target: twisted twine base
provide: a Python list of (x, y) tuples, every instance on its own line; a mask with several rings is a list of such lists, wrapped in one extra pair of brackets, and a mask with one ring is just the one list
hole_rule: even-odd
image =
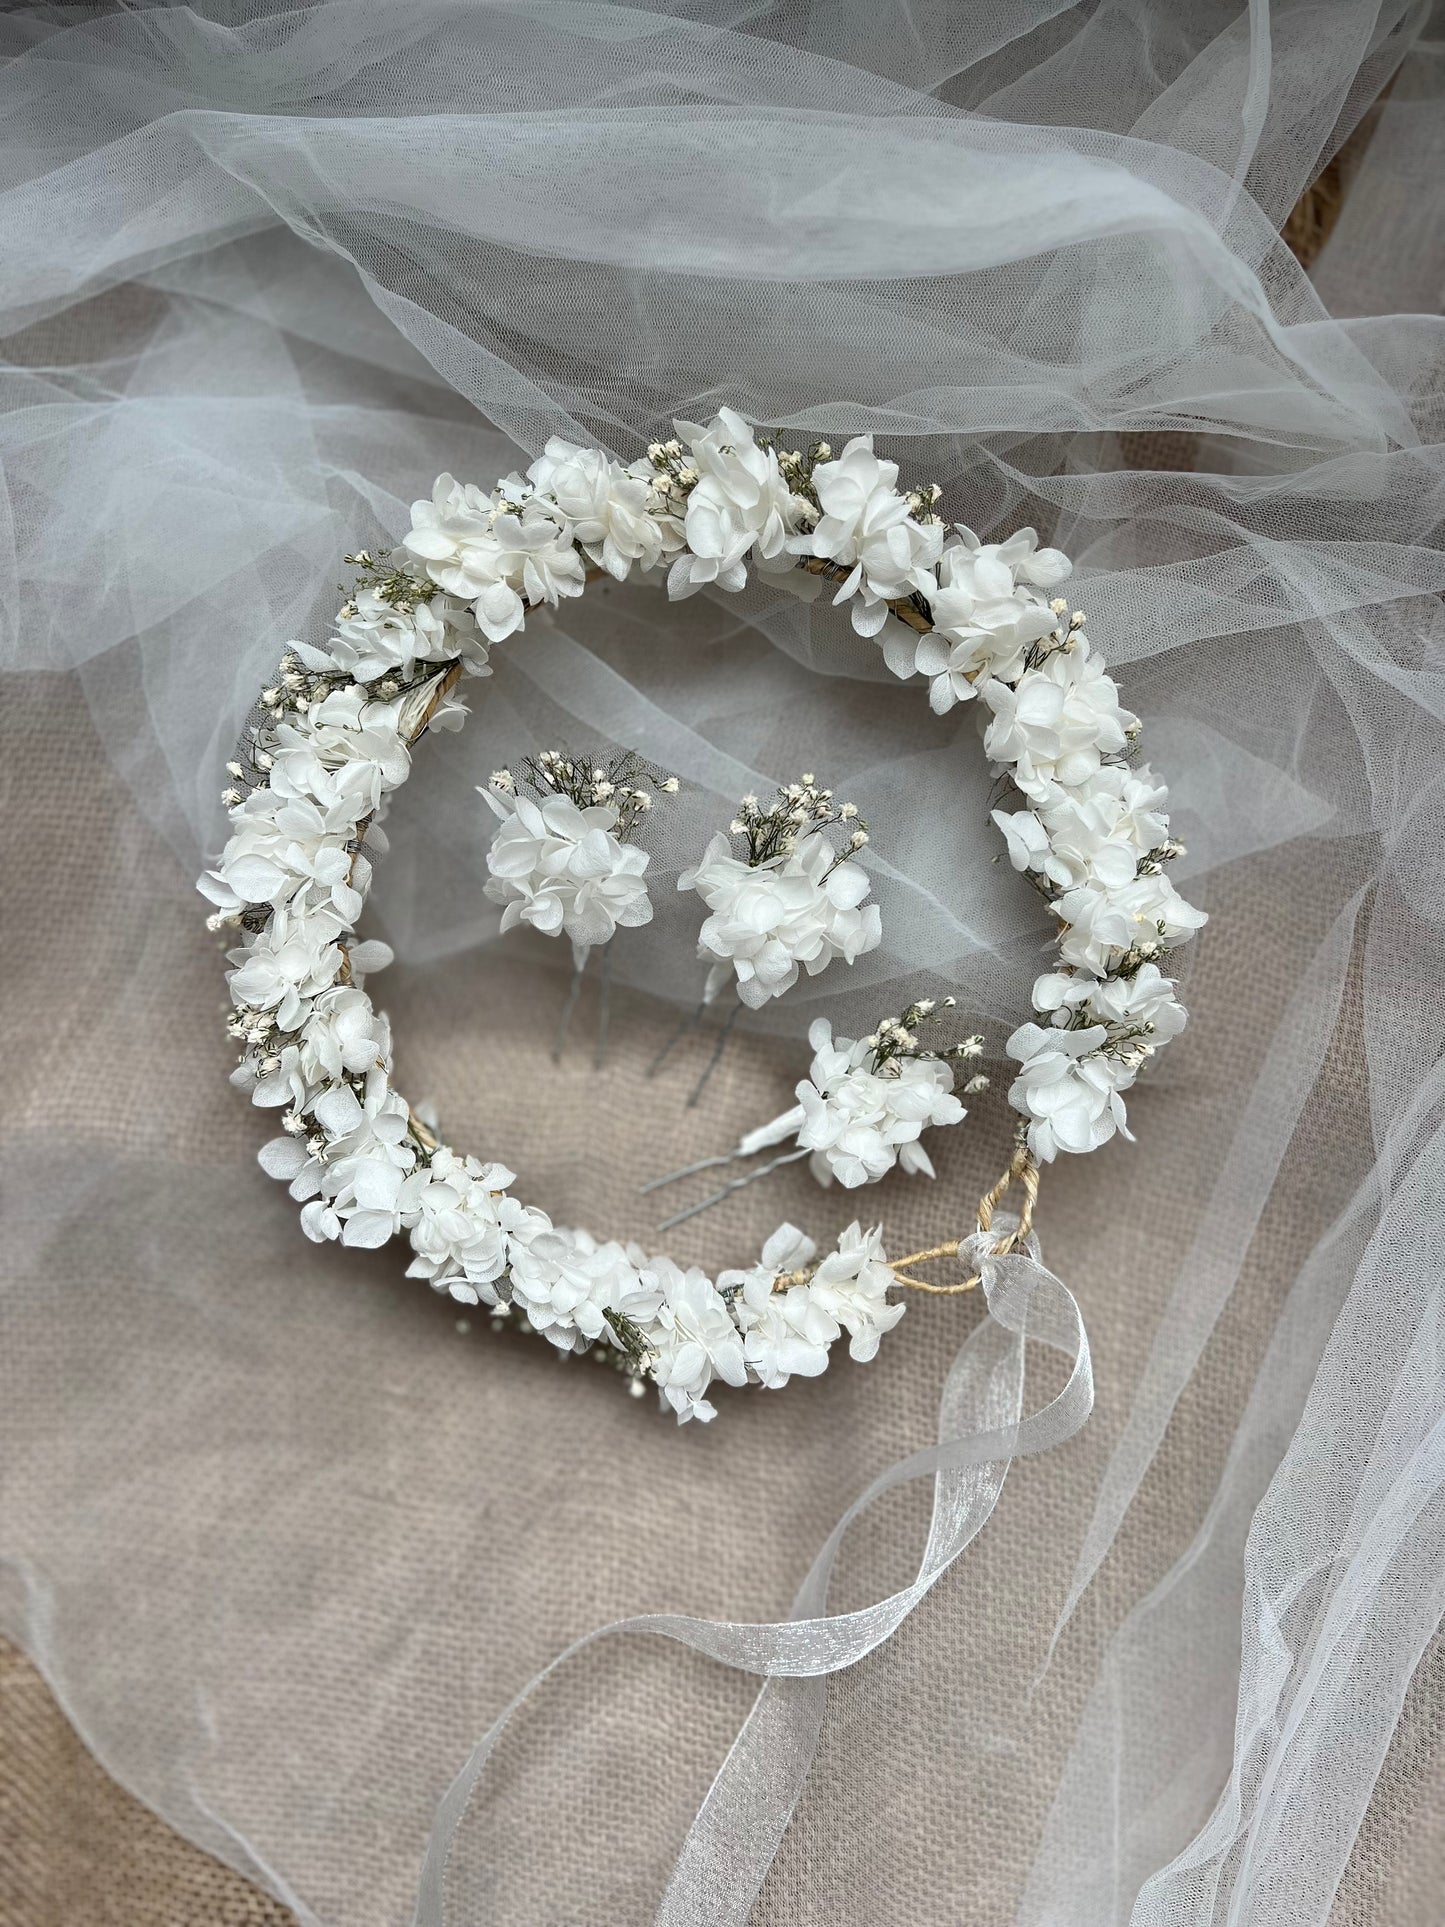
[[(978, 1203), (976, 1215), (979, 1233), (986, 1233), (991, 1229), (994, 1211), (1016, 1180), (1022, 1186), (1023, 1198), (1017, 1226), (994, 1245), (994, 1256), (1003, 1256), (1021, 1246), (1032, 1228), (1041, 1174), (1029, 1152), (1025, 1139), (1018, 1140), (1007, 1169)], [(958, 1256), (963, 1240), (954, 1240), (901, 1257), (890, 1265), (897, 1284), (933, 1295), (955, 1295), (975, 1288), (982, 1281), (979, 1273), (958, 1282), (939, 1284), (909, 1275), (909, 1268), (932, 1260)]]

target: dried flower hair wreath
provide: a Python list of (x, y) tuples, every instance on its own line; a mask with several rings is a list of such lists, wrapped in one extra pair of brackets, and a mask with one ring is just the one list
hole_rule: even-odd
[(666, 571), (670, 596), (741, 588), (748, 568), (828, 579), (898, 676), (925, 675), (935, 713), (977, 696), (986, 753), (1016, 791), (1017, 808), (993, 813), (1014, 863), (1043, 894), (1057, 920), (1058, 966), (1034, 984), (1035, 1014), (1007, 1040), (1019, 1068), (1008, 1097), (1021, 1118), (1008, 1169), (977, 1208), (981, 1234), (1010, 1184), (1022, 1186), (1021, 1217), (995, 1249), (1012, 1248), (1029, 1233), (1041, 1162), (1096, 1148), (1125, 1126), (1124, 1094), (1153, 1048), (1183, 1027), (1184, 1013), (1158, 961), (1205, 920), (1170, 885), (1164, 787), (1126, 758), (1139, 730), (1085, 636), (1083, 615), (1046, 596), (1070, 564), (1027, 529), (998, 545), (937, 520), (937, 489), (899, 493), (896, 468), (860, 436), (835, 457), (824, 442), (803, 453), (779, 448), (726, 408), (706, 428), (685, 423), (631, 466), (554, 438), (528, 472), (487, 492), (443, 474), (395, 556), (351, 556), (359, 580), (324, 649), (293, 642), (229, 773), (230, 837), (218, 866), (201, 880), (216, 929), (240, 933), (230, 954), (231, 1033), (244, 1047), (232, 1082), (281, 1115), (283, 1132), (261, 1150), (262, 1167), (289, 1184), (309, 1237), (374, 1248), (404, 1231), (414, 1252), (409, 1271), (460, 1301), (518, 1316), (560, 1348), (609, 1356), (640, 1391), (649, 1379), (680, 1419), (713, 1417), (712, 1382), (774, 1386), (821, 1371), (844, 1332), (853, 1358), (869, 1360), (904, 1310), (888, 1290), (966, 1291), (976, 1279), (930, 1285), (909, 1268), (980, 1247), (974, 1237), (889, 1261), (880, 1230), (850, 1225), (826, 1255), (790, 1225), (769, 1239), (756, 1266), (712, 1278), (636, 1248), (560, 1227), (512, 1195), (513, 1173), (452, 1150), (392, 1086), (390, 1029), (363, 986), (391, 956), (385, 944), (355, 940), (387, 800), (409, 777), (412, 747), (427, 729), (460, 726), (459, 680), (488, 674), (488, 649), (523, 627), (526, 607), (581, 594), (588, 577)]

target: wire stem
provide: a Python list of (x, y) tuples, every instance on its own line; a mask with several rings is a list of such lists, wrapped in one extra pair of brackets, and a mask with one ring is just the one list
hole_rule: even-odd
[(690, 1013), (685, 1013), (678, 1021), (674, 1029), (652, 1061), (645, 1074), (648, 1079), (654, 1078), (669, 1054), (682, 1037), (696, 1027), (701, 1022), (707, 1007), (705, 999)]
[(610, 943), (604, 947), (600, 974), (598, 1033), (594, 1056), (594, 1069), (601, 1069), (605, 1059), (608, 1039), (612, 966), (612, 952)]
[(686, 1108), (691, 1109), (696, 1107), (722, 1056), (731, 1032), (743, 1008), (741, 1002), (735, 1002), (719, 1032), (712, 1053), (702, 1074), (687, 1100)]
[(708, 1169), (729, 1164), (742, 1154), (737, 1151), (708, 1156), (650, 1181), (640, 1187), (640, 1193), (645, 1195)]
[(583, 976), (590, 953), (588, 949), (583, 952), (580, 961), (575, 964), (568, 992), (561, 1015), (552, 1050), (552, 1060), (554, 1064), (560, 1060), (567, 1035), (579, 996)]
[(809, 1155), (807, 1148), (800, 1148), (777, 1156), (762, 1166), (731, 1181), (709, 1197), (666, 1220), (658, 1228), (660, 1232), (665, 1232), (705, 1211), (737, 1191), (768, 1175), (782, 1166)]

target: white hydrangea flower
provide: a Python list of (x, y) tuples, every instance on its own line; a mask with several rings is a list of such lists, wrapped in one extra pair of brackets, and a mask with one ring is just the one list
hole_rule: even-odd
[(397, 1209), (414, 1254), (406, 1275), (425, 1279), (460, 1302), (497, 1304), (495, 1285), (509, 1262), (508, 1221), (525, 1209), (506, 1193), (515, 1175), (499, 1164), (486, 1164), (442, 1146), (405, 1178), (397, 1197)]
[(1052, 1161), (1057, 1152), (1084, 1153), (1097, 1149), (1118, 1131), (1130, 1138), (1121, 1093), (1133, 1083), (1135, 1068), (1120, 1057), (1104, 1054), (1108, 1033), (1101, 1023), (1078, 1029), (1045, 1028), (1031, 1022), (1020, 1026), (1007, 1041), (1007, 1053), (1020, 1062), (1020, 1071), (1009, 1092), (1009, 1102), (1029, 1120), (1028, 1139), (1032, 1154), (1042, 1162)]
[(809, 1076), (795, 1089), (802, 1115), (796, 1142), (813, 1153), (809, 1166), (818, 1183), (853, 1188), (882, 1179), (896, 1164), (906, 1173), (935, 1177), (932, 1161), (919, 1140), (923, 1129), (959, 1123), (965, 1115), (964, 1105), (954, 1094), (951, 1067), (935, 1055), (895, 1056), (881, 1072), (870, 1067), (871, 1048), (866, 1040), (834, 1039), (830, 1020), (821, 1017), (810, 1027), (809, 1042), (815, 1053)]
[(1085, 971), (1044, 973), (1033, 986), (1033, 1007), (1057, 1026), (1066, 1027), (1075, 1021), (1075, 1013), (1082, 1012), (1086, 1022), (1106, 1025), (1111, 1042), (1147, 1027), (1149, 1049), (1181, 1033), (1188, 1017), (1175, 996), (1175, 984), (1148, 961), (1129, 975), (1099, 979)]
[(420, 500), (412, 504), (412, 529), (403, 539), (405, 548), (425, 565), (428, 575), (442, 587), (467, 603), (500, 578), (496, 563), (498, 547), (491, 529), (497, 507), (492, 497), (474, 484), (461, 484), (446, 472), (436, 478), (430, 500)]
[(288, 1105), (301, 1117), (330, 1086), (378, 1067), (391, 1069), (391, 1038), (388, 1018), (374, 1008), (369, 997), (353, 984), (339, 984), (319, 994), (299, 1034), (278, 1051), (262, 1045), (248, 1052), (230, 1079), (233, 1085), (249, 1092), (255, 1105), (271, 1108)]
[(330, 1140), (316, 1180), (321, 1196), (302, 1215), (303, 1230), (316, 1241), (338, 1237), (349, 1246), (378, 1249), (402, 1228), (401, 1194), (406, 1177), (416, 1163), (416, 1152), (408, 1136), (409, 1114), (404, 1099), (390, 1087), (386, 1072), (376, 1068), (367, 1075), (360, 1100), (350, 1085), (338, 1085), (317, 1099), (312, 1110)]
[(742, 1336), (719, 1289), (697, 1267), (684, 1271), (667, 1257), (651, 1258), (642, 1271), (643, 1284), (659, 1293), (659, 1307), (645, 1334), (654, 1353), (648, 1369), (663, 1398), (683, 1423), (691, 1419), (710, 1421), (717, 1411), (705, 1395), (715, 1378), (737, 1387), (748, 1382)]
[(618, 580), (626, 580), (634, 565), (643, 571), (652, 570), (681, 544), (675, 520), (650, 514), (651, 478), (629, 472), (598, 449), (577, 446), (560, 437), (551, 437), (543, 453), (530, 467), (527, 476), (538, 493), (552, 496), (587, 556)]
[(825, 1257), (814, 1273), (809, 1288), (816, 1304), (850, 1335), (849, 1354), (855, 1361), (866, 1362), (876, 1357), (881, 1335), (898, 1324), (906, 1308), (902, 1302), (889, 1303), (885, 1295), (895, 1281), (882, 1246), (881, 1227), (864, 1232), (856, 1221), (842, 1232), (836, 1249)]
[(1009, 767), (1017, 786), (1031, 798), (1046, 796), (1053, 784), (1082, 785), (1097, 774), (1103, 757), (1121, 752), (1138, 720), (1120, 704), (1116, 686), (1079, 636), (1070, 648), (1053, 652), (1039, 667), (1026, 671), (1014, 687), (993, 677), (984, 680), (979, 691), (992, 714), (984, 735), (986, 753), (995, 762)]
[(498, 643), (523, 625), (526, 603), (556, 603), (559, 597), (581, 595), (585, 582), (581, 561), (565, 531), (542, 504), (530, 501), (520, 506), (503, 495), (491, 496), (444, 473), (435, 483), (431, 499), (412, 504), (413, 526), (403, 545), (423, 563), (434, 581), (469, 604), (487, 640)]
[(1126, 1032), (1147, 1025), (1153, 1042), (1165, 1042), (1185, 1029), (1187, 1014), (1176, 998), (1174, 982), (1162, 974), (1154, 963), (1146, 962), (1130, 975), (1106, 979), (1090, 989), (1087, 1001), (1088, 1014), (1114, 1031)]
[(1103, 764), (1084, 789), (1069, 790), (1057, 784), (1046, 785), (1033, 810), (1012, 812), (994, 811), (991, 819), (1004, 834), (1014, 868), (1043, 876), (1059, 890), (1069, 890), (1089, 882), (1106, 891), (1121, 889), (1136, 876), (1140, 860), (1166, 842), (1169, 826), (1162, 809), (1168, 794), (1144, 765), (1135, 771), (1122, 764)]
[[(959, 526), (959, 539), (946, 546), (939, 561), (937, 590), (929, 596), (933, 632), (917, 638), (901, 625), (890, 625), (882, 638), (885, 658), (896, 674), (921, 673), (930, 679), (930, 707), (940, 715), (975, 695), (977, 682), (985, 675), (1010, 683), (1022, 672), (1029, 647), (1058, 628), (1058, 617), (1032, 588), (1015, 584), (1013, 569), (1003, 557), (1015, 544), (981, 546), (971, 530)], [(1057, 551), (1041, 551), (1040, 556), (1056, 556)], [(1033, 530), (1022, 532), (1036, 540)], [(1031, 552), (1019, 549), (1021, 559)]]
[(1186, 902), (1164, 874), (1142, 874), (1118, 890), (1106, 891), (1087, 884), (1063, 893), (1053, 907), (1066, 926), (1058, 941), (1063, 961), (1103, 977), (1118, 954), (1138, 946), (1152, 945), (1166, 949), (1191, 937), (1207, 920), (1206, 914)]
[(744, 559), (752, 553), (763, 571), (793, 567), (787, 544), (811, 506), (793, 492), (782, 477), (775, 450), (758, 447), (749, 424), (732, 409), (723, 408), (706, 427), (680, 420), (674, 424), (678, 436), (687, 443), (697, 478), (690, 490), (685, 513), (686, 549), (679, 553), (669, 574), (668, 593), (674, 599), (683, 599), (712, 582), (725, 590), (740, 590), (745, 580)]
[(637, 1275), (621, 1245), (598, 1246), (589, 1236), (533, 1223), (542, 1213), (529, 1213), (525, 1234), (513, 1233), (509, 1241), (512, 1302), (524, 1311), (535, 1329), (561, 1350), (582, 1351), (605, 1334), (613, 1297), (627, 1292)]
[(619, 816), (610, 803), (582, 808), (562, 794), (539, 799), (487, 789), (480, 792), (500, 821), (487, 856), (489, 879), (484, 893), (505, 906), (501, 926), (503, 932), (522, 921), (547, 934), (566, 934), (579, 948), (608, 942), (617, 927), (638, 927), (651, 921), (653, 909), (645, 880), (649, 854), (614, 834)]
[(440, 662), (461, 656), (473, 674), (487, 674), (487, 648), (467, 607), (442, 591), (427, 595), (428, 584), (418, 583), (419, 600), (402, 610), (378, 594), (374, 586), (359, 587), (337, 618), (329, 646), (330, 663), (352, 676), (357, 684), (370, 685), (390, 676), (407, 678), (418, 662)]
[(237, 1008), (271, 1011), (281, 1032), (296, 1030), (310, 1011), (313, 1000), (336, 981), (344, 957), (337, 940), (344, 927), (335, 913), (313, 910), (306, 914), (290, 906), (275, 910), (265, 928), (243, 946), (229, 953), (236, 967), (228, 973), (228, 987)]
[(970, 564), (979, 594), (996, 597), (1009, 595), (1020, 582), (1037, 589), (1054, 588), (1072, 573), (1072, 562), (1062, 551), (1052, 548), (1039, 548), (1037, 532), (1031, 527), (1022, 528), (1002, 543), (986, 543), (969, 527), (958, 523), (956, 530), (961, 549)]
[(853, 861), (838, 862), (828, 841), (821, 833), (802, 836), (790, 853), (753, 866), (733, 857), (727, 837), (721, 832), (712, 839), (700, 864), (679, 876), (678, 887), (701, 895), (710, 912), (699, 933), (699, 956), (715, 961), (706, 992), (710, 998), (732, 972), (741, 1001), (755, 1009), (792, 988), (802, 967), (815, 976), (839, 955), (850, 964), (882, 942), (879, 907), (864, 902), (871, 886), (866, 870)]
[(823, 515), (812, 531), (790, 538), (793, 551), (825, 558), (852, 569), (834, 597), (835, 605), (852, 599), (851, 620), (857, 633), (876, 636), (888, 619), (888, 603), (919, 592), (931, 599), (938, 588), (933, 571), (942, 553), (943, 531), (941, 524), (921, 524), (911, 515), (909, 503), (897, 490), (898, 466), (874, 455), (871, 434), (850, 439), (838, 459), (817, 464), (811, 477)]
[(400, 701), (372, 701), (358, 684), (330, 692), (303, 717), (281, 723), (275, 733), (269, 788), (278, 796), (309, 797), (325, 810), (354, 809), (356, 820), (375, 811), (383, 796), (405, 782), (410, 771), (410, 751), (400, 725)]
[(287, 797), (262, 787), (230, 812), (233, 829), (217, 868), (202, 877), (199, 887), (224, 913), (267, 903), (278, 908), (304, 893), (311, 903), (328, 903), (346, 923), (353, 923), (361, 911), (369, 866), (347, 848), (356, 824), (349, 805), (332, 800), (325, 808), (310, 797)]
[(317, 997), (299, 1037), (301, 1074), (310, 1085), (338, 1082), (345, 1076), (364, 1074), (376, 1066), (390, 1064), (391, 1036), (388, 1017), (375, 1009), (368, 994), (350, 983), (325, 991)]
[(781, 1290), (776, 1289), (779, 1276), (807, 1265), (817, 1252), (813, 1241), (791, 1224), (783, 1224), (764, 1243), (759, 1264), (751, 1269), (722, 1272), (718, 1281), (720, 1291), (735, 1291), (734, 1312), (743, 1336), (744, 1359), (760, 1384), (767, 1389), (780, 1389), (792, 1376), (818, 1376), (827, 1368), (829, 1347), (841, 1335), (838, 1323), (819, 1303), (807, 1282), (796, 1282)]

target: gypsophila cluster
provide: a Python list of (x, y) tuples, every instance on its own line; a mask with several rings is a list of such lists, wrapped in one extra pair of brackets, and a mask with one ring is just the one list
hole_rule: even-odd
[[(1165, 788), (1132, 755), (1139, 729), (1087, 639), (1085, 617), (1052, 592), (1070, 565), (1028, 530), (995, 544), (939, 519), (935, 485), (906, 490), (867, 437), (788, 451), (725, 408), (707, 426), (685, 423), (630, 465), (555, 437), (528, 470), (486, 490), (441, 475), (394, 553), (361, 551), (326, 646), (290, 643), (227, 771), (228, 842), (199, 886), (213, 906), (209, 925), (228, 936), (236, 1085), (279, 1119), (262, 1167), (289, 1186), (308, 1237), (368, 1248), (405, 1235), (413, 1274), (454, 1299), (611, 1362), (683, 1419), (713, 1417), (716, 1384), (774, 1387), (823, 1369), (840, 1338), (864, 1360), (903, 1313), (880, 1231), (851, 1224), (822, 1258), (800, 1231), (782, 1226), (751, 1270), (708, 1275), (553, 1222), (515, 1196), (511, 1170), (455, 1152), (393, 1086), (390, 1030), (365, 987), (391, 952), (356, 936), (390, 795), (407, 780), (417, 738), (464, 721), (459, 682), (488, 675), (489, 648), (524, 629), (528, 611), (581, 594), (589, 578), (663, 575), (671, 597), (741, 588), (751, 570), (822, 578), (897, 676), (923, 676), (936, 713), (975, 701), (986, 752), (1016, 800), (994, 814), (1013, 863), (1044, 896), (1058, 923), (1058, 963), (1033, 986), (1035, 1016), (1007, 1044), (1020, 1069), (1009, 1092), (1037, 1159), (1093, 1149), (1127, 1126), (1122, 1094), (1185, 1017), (1161, 962), (1205, 920), (1172, 889)], [(756, 1007), (839, 956), (851, 962), (880, 941), (857, 813), (806, 776), (766, 807), (746, 798), (732, 826), (685, 879), (709, 906), (702, 944), (718, 979)], [(592, 940), (651, 914), (633, 833), (670, 778), (551, 751), (522, 776), (500, 771), (484, 793), (503, 823), (491, 867), (510, 914)], [(817, 1024), (795, 1132), (826, 1180), (856, 1186), (892, 1168), (931, 1173), (920, 1133), (963, 1115), (951, 1084), (980, 1040), (929, 1050), (920, 1036), (936, 1012), (921, 1001), (854, 1043)]]
[[(753, 794), (743, 797), (727, 833), (713, 837), (699, 863), (679, 876), (678, 889), (696, 891), (710, 911), (699, 932), (699, 956), (710, 964), (703, 998), (710, 1002), (731, 976), (741, 1002), (755, 1009), (790, 990), (802, 970), (816, 976), (839, 956), (850, 965), (882, 940), (879, 907), (866, 902), (871, 886), (867, 871), (852, 859), (868, 842), (867, 828), (852, 803), (837, 804), (811, 773), (781, 788), (766, 809)], [(744, 839), (745, 854), (734, 856), (728, 837)], [(829, 831), (842, 832), (836, 847)]]

